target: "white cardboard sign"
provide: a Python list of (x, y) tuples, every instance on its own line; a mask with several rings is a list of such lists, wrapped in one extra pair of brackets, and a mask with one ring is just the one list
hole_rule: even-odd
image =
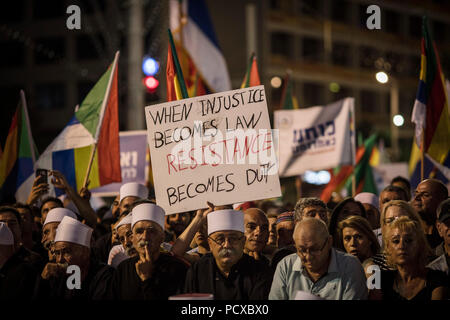
[(274, 139), (270, 126), (265, 93), (263, 85), (148, 106), (145, 109), (147, 129), (157, 204), (164, 208), (167, 214), (183, 212), (207, 207), (206, 201), (219, 205), (277, 197), (281, 195)]

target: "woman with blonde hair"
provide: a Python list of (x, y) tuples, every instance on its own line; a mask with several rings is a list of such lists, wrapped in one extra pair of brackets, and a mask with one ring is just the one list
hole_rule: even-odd
[[(392, 200), (385, 204), (381, 213), (380, 218), (381, 234), (384, 234), (388, 231), (386, 231), (395, 220), (403, 216), (410, 218), (412, 220), (417, 221), (420, 225), (420, 217), (412, 206), (407, 202), (403, 200)], [(394, 268), (389, 265), (386, 259), (384, 252), (380, 252), (369, 259), (363, 263), (364, 268), (371, 265), (376, 265), (382, 270), (389, 270)], [(383, 239), (378, 239), (382, 248)]]
[(338, 236), (340, 240), (337, 245), (337, 248), (355, 256), (362, 262), (379, 252), (380, 246), (376, 237), (367, 219), (360, 216), (351, 216), (346, 219), (338, 223)]
[(396, 268), (393, 270), (382, 270), (380, 274), (381, 285), (379, 289), (370, 290), (369, 295), (369, 299), (384, 300), (411, 300), (416, 301), (439, 300), (443, 300), (447, 298), (446, 277), (445, 273), (427, 268), (428, 258), (432, 252), (427, 241), (420, 221), (413, 220), (408, 217), (400, 217), (392, 222), (383, 234), (384, 250), (388, 263)]

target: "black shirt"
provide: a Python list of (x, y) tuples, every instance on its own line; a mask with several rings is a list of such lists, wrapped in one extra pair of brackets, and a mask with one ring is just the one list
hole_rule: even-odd
[(287, 246), (286, 246), (277, 250), (274, 254), (271, 263), (271, 267), (273, 271), (274, 272), (275, 272), (277, 264), (285, 257), (293, 253), (296, 253), (296, 250), (295, 245), (289, 245)]
[(22, 261), (17, 255), (13, 255), (8, 260), (0, 269), (0, 300), (14, 300), (18, 299), (25, 300), (30, 300), (32, 296), (36, 280), (38, 276), (37, 270), (29, 263)]
[[(446, 287), (447, 283), (446, 274), (440, 271), (432, 270), (427, 268), (426, 283), (425, 287), (414, 296), (410, 301), (427, 301), (431, 300), (433, 290), (439, 287)], [(391, 300), (395, 301), (404, 300), (409, 300), (404, 297), (394, 290), (394, 283), (398, 270), (381, 270), (381, 287), (383, 298), (383, 300)]]
[(87, 276), (81, 283), (81, 289), (67, 289), (67, 280), (70, 274), (68, 274), (58, 278), (54, 278), (47, 280), (39, 277), (35, 288), (33, 300), (49, 299), (64, 300), (92, 300), (111, 299), (111, 286), (114, 273), (114, 268), (105, 264), (95, 261), (95, 259), (91, 259), (90, 265)]
[[(113, 245), (112, 242), (111, 243), (112, 236), (112, 232), (110, 231), (104, 235), (99, 238), (91, 249), (91, 253), (94, 255), (95, 259), (103, 263), (107, 264), (109, 255), (109, 253)], [(115, 243), (114, 245), (119, 244), (121, 243)]]
[(244, 253), (242, 257), (232, 268), (227, 278), (219, 271), (212, 253), (208, 253), (192, 265), (186, 276), (185, 289), (185, 293), (209, 293), (213, 294), (215, 300), (267, 300), (270, 289), (272, 280), (272, 272), (270, 268), (266, 263), (256, 260)]
[(161, 253), (155, 263), (153, 273), (149, 279), (142, 281), (136, 271), (135, 264), (140, 260), (138, 256), (126, 260), (120, 263), (117, 267), (113, 282), (112, 291), (112, 295), (115, 299), (126, 300), (166, 300), (173, 295), (179, 294), (183, 288), (187, 267), (182, 261), (166, 253)]

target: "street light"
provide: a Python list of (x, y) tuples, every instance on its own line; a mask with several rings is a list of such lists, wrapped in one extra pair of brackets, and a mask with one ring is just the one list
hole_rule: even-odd
[(279, 88), (281, 86), (282, 82), (281, 78), (277, 76), (274, 76), (271, 80), (270, 82), (272, 87), (275, 88)]
[(377, 72), (375, 77), (377, 81), (383, 84), (388, 82), (389, 78), (387, 74), (385, 72), (381, 71), (379, 72)]
[(403, 125), (404, 123), (404, 119), (402, 115), (398, 114), (393, 117), (393, 122), (395, 126), (399, 127)]

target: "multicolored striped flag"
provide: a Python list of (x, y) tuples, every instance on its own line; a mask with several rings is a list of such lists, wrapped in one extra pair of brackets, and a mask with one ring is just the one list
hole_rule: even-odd
[(21, 91), (19, 104), (13, 117), (5, 145), (3, 153), (0, 160), (0, 201), (14, 202), (14, 197), (16, 192), (19, 187), (34, 171), (34, 165), (37, 155), (37, 151), (33, 141), (24, 92)]
[[(70, 185), (78, 191), (83, 187), (92, 153), (94, 155), (88, 179), (90, 181), (89, 188), (94, 188), (114, 182), (121, 182), (118, 109), (118, 66), (119, 52), (117, 52), (114, 61), (88, 94), (73, 117), (63, 130), (47, 148), (37, 161), (34, 167), (52, 170), (57, 170), (63, 173)], [(19, 189), (19, 195), (16, 194), (16, 198), (25, 199), (31, 189), (34, 176), (30, 176)], [(55, 190), (56, 195), (62, 194), (60, 190)]]
[(246, 73), (243, 81), (241, 85), (241, 89), (244, 88), (252, 87), (253, 86), (257, 86), (261, 84), (257, 65), (257, 59), (255, 54), (253, 53), (250, 58)]
[(169, 38), (169, 42), (168, 51), (166, 72), (167, 92), (167, 101), (172, 101), (189, 98), (184, 79), (182, 71), (178, 58), (177, 53), (173, 39), (170, 29), (168, 30)]
[[(450, 149), (450, 123), (448, 109), (448, 103), (444, 84), (444, 80), (436, 48), (428, 30), (427, 18), (424, 16), (422, 27), (421, 58), (421, 67), (419, 84), (413, 109), (411, 121), (416, 125), (415, 129), (416, 143), (422, 150), (438, 162), (442, 164), (445, 160)], [(422, 131), (423, 133), (423, 147), (422, 144)]]

